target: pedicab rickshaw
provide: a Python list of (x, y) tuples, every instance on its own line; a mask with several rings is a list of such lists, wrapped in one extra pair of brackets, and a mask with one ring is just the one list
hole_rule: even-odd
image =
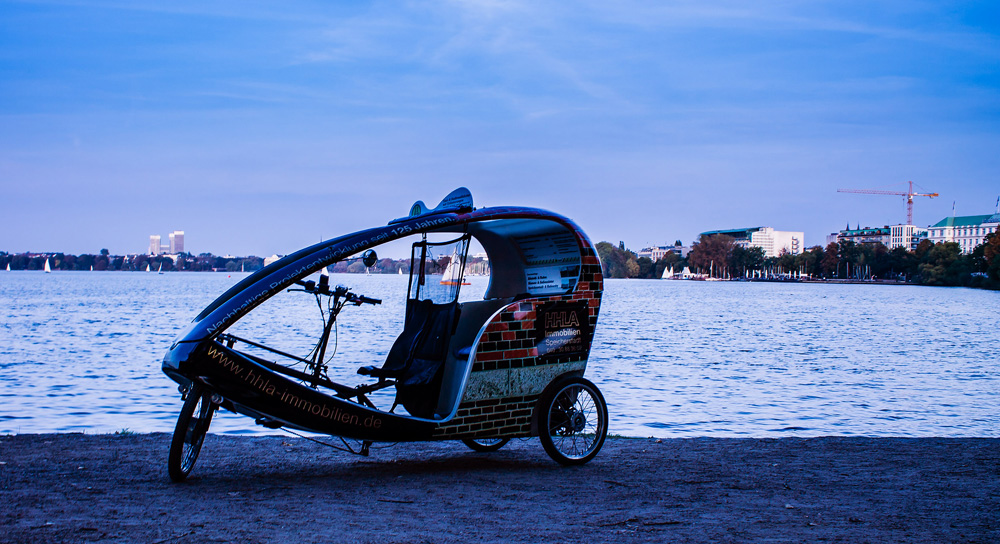
[[(168, 350), (161, 369), (178, 384), (184, 402), (175, 429), (168, 458), (169, 475), (182, 482), (192, 470), (214, 414), (219, 407), (251, 417), (263, 427), (321, 434), (360, 441), (356, 452), (366, 456), (372, 443), (459, 439), (475, 451), (495, 451), (514, 438), (538, 436), (547, 454), (564, 466), (589, 462), (600, 450), (607, 434), (607, 407), (601, 391), (584, 376), (599, 311), (603, 281), (598, 255), (585, 234), (569, 219), (541, 209), (518, 207), (474, 208), (470, 192), (461, 187), (432, 209), (417, 201), (407, 217), (310, 246), (273, 262), (239, 282), (199, 313)], [(405, 238), (413, 238), (403, 327), (380, 364), (357, 368), (365, 383), (351, 386), (329, 379), (329, 341), (339, 313), (345, 308), (381, 304), (381, 300), (358, 294), (347, 287), (330, 285), (327, 267), (341, 261), (362, 261), (366, 268), (378, 262), (374, 247)], [(308, 353), (299, 355), (232, 331), (234, 325), (274, 296), (315, 296), (323, 320)], [(489, 261), (489, 282), (482, 300), (458, 301), (469, 247), (474, 239), (486, 253)], [(376, 406), (372, 395), (393, 393), (391, 405)], [(451, 255), (446, 272), (432, 257)], [(318, 281), (307, 279), (319, 272)]]

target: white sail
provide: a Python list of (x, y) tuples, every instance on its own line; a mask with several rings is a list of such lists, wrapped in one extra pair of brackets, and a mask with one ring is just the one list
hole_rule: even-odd
[(458, 281), (458, 268), (456, 265), (454, 257), (449, 263), (444, 272), (441, 282), (444, 283), (454, 283)]
[(147, 263), (146, 272), (150, 272), (151, 270), (150, 265), (151, 264)]
[(47, 258), (44, 265), (44, 272), (46, 273), (50, 273), (51, 271), (50, 263), (49, 262), (48, 258)]
[(445, 270), (440, 283), (443, 285), (468, 285), (468, 283), (463, 283), (461, 276), (461, 261), (456, 250), (453, 254)]
[(10, 265), (8, 262), (6, 269), (8, 272), (11, 271)]

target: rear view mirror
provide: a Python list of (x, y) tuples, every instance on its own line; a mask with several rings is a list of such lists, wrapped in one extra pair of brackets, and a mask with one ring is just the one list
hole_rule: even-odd
[(362, 260), (363, 264), (367, 267), (371, 267), (377, 263), (378, 257), (375, 251), (371, 249), (365, 251), (362, 255)]

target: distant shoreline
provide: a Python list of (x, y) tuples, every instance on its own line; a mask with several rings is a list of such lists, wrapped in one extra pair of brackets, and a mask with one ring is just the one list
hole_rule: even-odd
[[(796, 284), (856, 285), (903, 286), (934, 287), (963, 287), (984, 290), (980, 288), (967, 286), (943, 286), (929, 285), (913, 282), (903, 282), (892, 280), (873, 280), (822, 279), (782, 280), (748, 279), (716, 279), (712, 280), (698, 279), (666, 279), (644, 278), (606, 278), (606, 281), (643, 281), (691, 283), (759, 283)], [(256, 271), (232, 271), (220, 269), (213, 270), (176, 270), (164, 271), (159, 274), (192, 273), (221, 274), (241, 273), (249, 275)], [(55, 270), (51, 273), (65, 274), (63, 273), (113, 272), (128, 272), (156, 274), (156, 271), (134, 270)], [(331, 272), (335, 274), (360, 275), (367, 275), (363, 272), (343, 271)], [(17, 272), (44, 273), (44, 270), (12, 270), (8, 272)], [(388, 272), (377, 272), (371, 275), (398, 275), (398, 273)], [(6, 271), (0, 270), (0, 277)], [(488, 277), (488, 275), (479, 275), (479, 277)]]

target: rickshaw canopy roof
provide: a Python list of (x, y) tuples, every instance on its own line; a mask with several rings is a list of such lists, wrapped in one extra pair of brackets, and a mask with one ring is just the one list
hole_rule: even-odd
[(572, 292), (576, 284), (581, 265), (581, 246), (591, 244), (585, 235), (570, 219), (542, 209), (522, 207), (497, 207), (474, 209), (468, 189), (461, 188), (446, 197), (439, 206), (429, 210), (420, 200), (413, 205), (409, 216), (393, 220), (389, 224), (351, 233), (307, 247), (288, 255), (252, 274), (228, 290), (201, 312), (178, 338), (178, 342), (195, 342), (220, 333), (259, 304), (290, 286), (296, 281), (334, 263), (351, 257), (370, 248), (403, 238), (426, 233), (468, 233), (482, 245), (490, 261), (491, 280), (484, 298), (549, 295)]

